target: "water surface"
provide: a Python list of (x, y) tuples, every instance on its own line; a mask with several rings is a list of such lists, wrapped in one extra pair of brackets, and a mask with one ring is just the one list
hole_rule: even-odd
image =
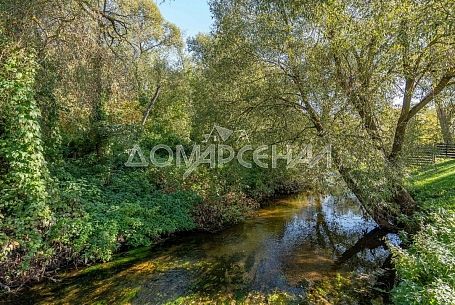
[(194, 233), (173, 238), (149, 249), (141, 249), (118, 257), (115, 261), (66, 274), (55, 283), (50, 282), (38, 285), (20, 296), (15, 297), (9, 303), (74, 304), (228, 304), (245, 303), (249, 304), (272, 303), (274, 297), (279, 302), (280, 296), (302, 305), (312, 284), (331, 280), (349, 274), (370, 275), (377, 271), (389, 254), (384, 245), (384, 236), (396, 242), (396, 237), (375, 228), (374, 222), (364, 216), (356, 201), (348, 197), (341, 198), (308, 194), (301, 194), (296, 196), (276, 200), (243, 223), (214, 234), (204, 233)]

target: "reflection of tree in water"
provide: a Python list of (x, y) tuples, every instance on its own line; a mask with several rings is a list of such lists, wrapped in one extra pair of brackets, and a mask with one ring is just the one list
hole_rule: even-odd
[[(370, 253), (372, 249), (384, 246), (383, 238), (388, 233), (374, 227), (374, 223), (365, 218), (350, 198), (341, 198), (310, 196), (307, 205), (286, 219), (269, 215), (264, 223), (247, 224), (221, 234), (222, 238), (203, 242), (203, 247), (199, 242), (194, 245), (196, 249), (206, 248), (216, 248), (217, 255), (204, 256), (204, 263), (190, 272), (178, 270), (163, 274), (141, 292), (140, 296), (146, 294), (149, 301), (153, 292), (164, 290), (170, 293), (164, 300), (175, 298), (176, 296), (195, 295), (214, 298), (220, 294), (241, 294), (250, 291), (260, 291), (268, 294), (276, 289), (298, 295), (304, 294), (303, 282), (316, 281), (333, 278), (335, 273), (357, 269), (361, 271), (378, 270), (387, 255), (386, 251)], [(248, 241), (242, 239), (261, 238), (260, 240)], [(244, 245), (254, 243), (253, 247)], [(200, 251), (197, 256), (202, 257)]]
[(319, 197), (315, 197), (310, 200), (311, 208), (304, 209), (299, 216), (302, 221), (306, 222), (307, 231), (300, 234), (302, 238), (297, 247), (293, 249), (287, 257), (286, 267), (288, 276), (292, 282), (296, 283), (300, 279), (320, 280), (332, 276), (334, 271), (355, 270), (362, 272), (366, 272), (378, 269), (389, 254), (385, 249), (384, 237), (389, 233), (375, 228), (374, 222), (365, 218), (355, 201), (347, 197), (341, 198), (327, 197), (323, 199)]
[(379, 247), (384, 247), (386, 246), (384, 238), (389, 232), (386, 230), (377, 227), (362, 236), (354, 245), (348, 248), (337, 258), (336, 263), (337, 266), (344, 264), (352, 258), (357, 254), (365, 250), (369, 249), (369, 250), (378, 248)]
[[(216, 234), (191, 233), (186, 236), (176, 237), (153, 248), (148, 256), (141, 259), (106, 272), (96, 272), (96, 278), (83, 278), (67, 281), (64, 285), (70, 293), (64, 298), (68, 300), (93, 300), (115, 298), (119, 296), (135, 294), (135, 304), (162, 304), (183, 297), (194, 297), (212, 300), (235, 295), (247, 295), (255, 290), (265, 296), (276, 290), (288, 292), (298, 297), (305, 293), (308, 282), (331, 281), (337, 272), (354, 271), (367, 272), (378, 269), (389, 253), (383, 249), (384, 243), (383, 239), (387, 233), (377, 229), (372, 221), (364, 217), (356, 202), (349, 198), (310, 196), (283, 199), (282, 203), (260, 211), (258, 217), (248, 220), (244, 223)], [(87, 291), (94, 292), (81, 297)], [(59, 286), (58, 291), (66, 291)]]

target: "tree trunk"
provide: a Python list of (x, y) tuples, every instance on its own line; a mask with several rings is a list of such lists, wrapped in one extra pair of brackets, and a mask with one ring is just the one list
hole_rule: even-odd
[(405, 188), (400, 184), (397, 183), (395, 186), (395, 192), (393, 196), (394, 201), (400, 208), (401, 213), (405, 214), (403, 215), (411, 216), (416, 209), (417, 205), (414, 199), (411, 195), (406, 188)]
[[(370, 207), (368, 203), (369, 201), (364, 191), (361, 189), (359, 184), (351, 174), (351, 170), (343, 165), (343, 161), (336, 148), (332, 146), (331, 154), (333, 163), (337, 166), (337, 169), (347, 186), (357, 198), (365, 211), (380, 227), (391, 230), (396, 230), (398, 226), (396, 221), (399, 215), (388, 215), (387, 211), (380, 210), (375, 207)], [(317, 113), (306, 99), (305, 96), (305, 92), (302, 87), (298, 74), (297, 72), (293, 78), (293, 80), (300, 92), (303, 104), (301, 110), (308, 115), (318, 133), (318, 136), (323, 137), (325, 136), (325, 129)], [(398, 190), (392, 199), (401, 208), (399, 209), (408, 211), (408, 205), (414, 207), (415, 205), (414, 201), (405, 188), (400, 185), (396, 185), (394, 189)], [(409, 201), (414, 204), (409, 205)], [(401, 201), (406, 198), (405, 202)]]
[(144, 126), (150, 113), (154, 106), (159, 96), (161, 89), (161, 85), (158, 85), (153, 96), (150, 100), (149, 104), (148, 104), (144, 113), (141, 125)]
[(93, 95), (91, 119), (91, 136), (93, 143), (93, 148), (99, 158), (102, 158), (104, 155), (104, 149), (106, 140), (102, 130), (105, 119), (105, 105), (106, 93), (105, 86), (103, 86), (103, 58), (100, 52), (92, 58), (93, 87)]
[(445, 144), (452, 144), (453, 142), (453, 137), (450, 130), (450, 123), (446, 110), (442, 104), (439, 99), (435, 99), (437, 115), (443, 138)]
[(384, 212), (374, 208), (370, 208), (368, 204), (369, 201), (364, 192), (360, 188), (358, 183), (352, 175), (350, 170), (344, 166), (342, 161), (336, 149), (332, 147), (332, 159), (333, 163), (337, 166), (338, 171), (349, 189), (356, 197), (359, 200), (360, 204), (368, 215), (382, 228), (390, 230), (396, 230), (397, 226), (395, 223), (393, 215), (386, 215)]
[(399, 119), (396, 127), (394, 137), (392, 149), (388, 159), (392, 165), (396, 165), (399, 156), (402, 150), (405, 138), (406, 130), (408, 122), (408, 120), (407, 116), (406, 116), (401, 115)]

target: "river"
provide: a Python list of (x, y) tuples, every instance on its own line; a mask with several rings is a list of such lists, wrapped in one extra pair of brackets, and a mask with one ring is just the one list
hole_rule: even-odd
[[(389, 255), (384, 243), (385, 238), (397, 244), (397, 237), (377, 229), (373, 221), (365, 216), (353, 198), (316, 195), (306, 193), (275, 200), (244, 222), (217, 233), (190, 233), (172, 238), (147, 249), (141, 249), (117, 256), (114, 261), (80, 270), (66, 272), (53, 281), (49, 280), (9, 299), (8, 303), (17, 304), (216, 304), (324, 304), (328, 297), (341, 301), (362, 303), (361, 297), (368, 298), (370, 289), (381, 266)], [(353, 295), (337, 295), (336, 288), (346, 291), (351, 291)]]

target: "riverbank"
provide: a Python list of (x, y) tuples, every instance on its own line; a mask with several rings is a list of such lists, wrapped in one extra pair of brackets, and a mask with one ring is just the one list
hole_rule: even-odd
[(261, 169), (246, 170), (241, 167), (227, 167), (212, 169), (200, 167), (187, 179), (183, 179), (184, 168), (124, 168), (124, 159), (99, 161), (94, 155), (83, 159), (75, 159), (59, 163), (51, 167), (52, 187), (54, 191), (50, 210), (52, 218), (37, 234), (41, 237), (38, 243), (25, 249), (31, 253), (28, 256), (22, 246), (30, 242), (29, 235), (10, 241), (3, 250), (7, 255), (3, 257), (0, 263), (0, 292), (16, 291), (40, 281), (45, 278), (52, 278), (59, 269), (110, 261), (114, 254), (127, 250), (150, 246), (155, 244), (164, 237), (183, 232), (191, 232), (200, 230), (213, 232), (242, 221), (258, 208), (261, 202), (280, 193), (297, 191), (296, 186), (288, 172), (275, 170), (271, 172)]
[[(93, 266), (79, 271), (73, 271), (56, 278), (57, 282), (47, 281), (20, 295), (10, 296), (9, 304), (28, 304), (30, 299), (39, 304), (190, 304), (211, 304), (227, 302), (238, 304), (317, 304), (328, 300), (335, 304), (339, 303), (356, 304), (376, 297), (371, 287), (376, 273), (389, 253), (379, 244), (373, 248), (361, 248), (348, 251), (356, 242), (376, 225), (364, 216), (357, 203), (346, 197), (321, 196), (309, 193), (276, 200), (267, 207), (258, 211), (256, 215), (243, 222), (215, 234), (201, 232), (173, 238), (147, 249), (140, 249), (116, 256), (112, 262)], [(336, 259), (344, 252), (353, 254), (342, 264), (336, 265)]]
[(413, 221), (419, 225), (421, 229), (413, 238), (410, 247), (406, 250), (396, 249), (394, 262), (396, 267), (399, 281), (398, 285), (393, 291), (393, 299), (395, 303), (401, 305), (438, 304), (455, 304), (455, 160), (438, 163), (415, 172), (411, 177), (412, 193), (419, 206), (419, 210)]
[[(50, 276), (42, 283), (8, 297), (8, 304), (52, 303), (56, 304), (94, 302), (98, 304), (126, 304), (142, 302), (153, 304), (185, 304), (189, 302), (200, 302), (229, 301), (250, 304), (318, 304), (327, 300), (335, 304), (342, 302), (353, 304), (366, 300), (382, 301), (371, 285), (383, 262), (388, 256), (382, 237), (388, 234), (363, 234), (374, 232), (375, 224), (370, 220), (365, 220), (358, 206), (347, 198), (333, 198), (328, 201), (308, 193), (304, 198), (289, 196), (270, 201), (252, 217), (241, 223), (211, 234), (193, 230), (183, 234), (177, 233), (150, 248), (140, 248), (113, 256), (110, 262), (68, 271)], [(425, 223), (408, 250), (394, 249), (399, 283), (392, 293), (395, 304), (410, 304), (409, 300), (415, 300), (415, 304), (428, 304), (433, 300), (451, 300), (452, 278), (454, 273), (453, 256), (454, 225), (453, 218), (455, 203), (455, 161), (448, 161), (417, 171), (410, 178), (412, 191), (419, 205), (419, 212), (413, 221)], [(344, 257), (341, 268), (332, 268), (340, 257)], [(364, 248), (354, 249), (359, 240), (363, 240)], [(381, 238), (365, 239), (371, 236)], [(115, 181), (110, 184), (118, 185)]]

